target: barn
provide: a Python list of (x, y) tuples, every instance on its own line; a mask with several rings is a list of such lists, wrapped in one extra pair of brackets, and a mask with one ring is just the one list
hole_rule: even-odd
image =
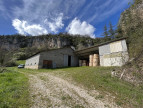
[(129, 59), (127, 46), (126, 42), (126, 38), (124, 37), (122, 38), (121, 38), (109, 41), (110, 42), (107, 42), (94, 46), (87, 48), (81, 50), (75, 51), (75, 53), (78, 57), (79, 59), (79, 66), (95, 66), (93, 67), (98, 66), (121, 66), (125, 64)]
[(97, 45), (87, 48), (81, 50), (77, 50), (75, 51), (73, 47), (68, 47), (56, 49), (41, 52), (36, 54), (32, 56), (26, 60), (25, 68), (37, 69), (44, 68), (57, 68), (66, 67), (85, 66), (94, 66), (92, 67), (101, 66), (121, 66), (125, 64), (128, 60), (129, 59), (127, 46), (126, 42), (126, 38), (119, 38), (121, 39), (117, 39), (107, 42)]
[(74, 53), (74, 48), (72, 47), (66, 47), (64, 48), (54, 49), (47, 51), (43, 51), (36, 54), (32, 56), (27, 59), (25, 64), (25, 68), (35, 69), (46, 68), (54, 68), (69, 67), (78, 66), (78, 58)]

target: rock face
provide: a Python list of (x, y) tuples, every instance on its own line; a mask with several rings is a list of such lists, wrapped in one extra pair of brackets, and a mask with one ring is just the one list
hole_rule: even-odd
[(135, 2), (130, 8), (126, 10), (122, 13), (119, 21), (119, 25), (120, 25), (125, 35), (126, 35), (128, 30), (133, 28), (138, 27), (138, 26), (143, 20), (143, 0), (135, 0)]
[(60, 37), (56, 36), (58, 37), (50, 36), (51, 37), (45, 36), (39, 36), (35, 37), (27, 36), (0, 36), (0, 49), (6, 50), (10, 51), (8, 50), (16, 50), (20, 48), (33, 47), (37, 47), (39, 49), (44, 47), (49, 48), (60, 48), (66, 46), (73, 46), (77, 48), (77, 49), (81, 47), (81, 46), (84, 47), (88, 47), (94, 45), (93, 42), (94, 39), (88, 38), (90, 40), (85, 39), (84, 46), (80, 41), (79, 42), (77, 38), (75, 42), (74, 39), (76, 37), (70, 38), (72, 37)]
[(0, 48), (6, 50), (15, 50), (19, 48), (29, 47), (33, 47), (34, 46), (38, 48), (40, 48), (44, 46), (47, 46), (49, 48), (58, 48), (68, 45), (70, 45), (70, 41), (66, 39), (60, 38), (49, 38), (33, 37), (29, 37), (19, 36), (21, 37), (15, 36), (17, 37), (11, 36), (1, 36), (0, 39)]
[(134, 4), (131, 5), (130, 8), (123, 12), (120, 18), (119, 25), (122, 30), (123, 34), (122, 32), (123, 35), (129, 37), (127, 38), (128, 44), (128, 50), (130, 58), (130, 62), (129, 63), (125, 65), (124, 70), (119, 71), (120, 75), (119, 74), (119, 78), (125, 70), (125, 74), (123, 75), (123, 79), (132, 83), (136, 85), (141, 84), (142, 84), (143, 80), (142, 78), (143, 76), (143, 43), (143, 0), (134, 0)]

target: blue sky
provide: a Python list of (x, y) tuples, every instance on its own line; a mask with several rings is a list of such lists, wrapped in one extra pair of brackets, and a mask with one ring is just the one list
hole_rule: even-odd
[(120, 15), (123, 11), (129, 7), (128, 3), (132, 0), (0, 0), (0, 35), (13, 34), (19, 33), (20, 34), (25, 35), (29, 35), (33, 36), (38, 35), (51, 33), (55, 34), (61, 32), (67, 32), (71, 34), (75, 34), (88, 35), (91, 37), (99, 37), (101, 36), (103, 32), (103, 28), (105, 24), (108, 25), (110, 21), (114, 26), (116, 26), (120, 17)]

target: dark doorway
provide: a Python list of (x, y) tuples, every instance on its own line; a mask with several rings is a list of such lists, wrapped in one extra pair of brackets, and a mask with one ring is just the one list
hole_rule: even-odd
[(70, 68), (71, 64), (71, 56), (68, 56), (68, 65)]
[(50, 60), (43, 60), (43, 68), (53, 68), (52, 63), (52, 61)]

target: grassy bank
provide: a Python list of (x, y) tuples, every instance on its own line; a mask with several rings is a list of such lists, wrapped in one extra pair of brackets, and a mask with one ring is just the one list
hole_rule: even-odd
[(136, 108), (143, 107), (143, 86), (138, 87), (131, 84), (127, 82), (120, 80), (119, 79), (115, 77), (111, 77), (111, 72), (115, 67), (78, 67), (74, 67), (72, 68), (54, 69), (43, 69), (37, 70), (23, 69), (17, 70), (17, 68), (11, 68), (14, 69), (17, 71), (21, 71), (33, 74), (36, 74), (42, 72), (48, 72), (56, 76), (59, 76), (67, 80), (72, 80), (78, 84), (83, 86), (89, 89), (90, 90), (98, 90), (100, 93), (100, 97), (98, 98), (104, 98), (104, 94), (105, 95), (109, 93), (113, 96), (115, 96), (115, 100), (116, 104), (121, 106), (124, 107), (128, 106), (129, 107), (131, 108), (138, 107)]
[(28, 108), (30, 104), (29, 105), (30, 100), (29, 97), (28, 84), (28, 80), (25, 75), (12, 70), (6, 70), (6, 69), (4, 70), (0, 68), (0, 108)]
[(15, 62), (17, 63), (16, 64), (20, 65), (21, 64), (25, 64), (25, 60), (19, 60)]
[[(108, 92), (112, 94), (112, 95), (116, 97), (115, 100), (117, 105), (124, 106), (124, 107), (127, 105), (131, 107), (143, 107), (143, 86), (137, 87), (127, 82), (120, 80), (119, 79), (115, 77), (111, 77), (111, 72), (113, 68), (114, 67), (100, 67), (96, 68), (92, 67), (81, 67), (77, 68), (69, 68), (61, 69), (61, 71), (57, 72), (57, 71), (54, 73), (59, 74), (65, 75), (63, 76), (68, 79), (68, 78), (72, 77), (72, 79), (78, 83), (83, 85), (88, 88), (91, 89), (99, 90), (103, 95), (107, 93)], [(40, 71), (42, 71), (41, 69)]]

